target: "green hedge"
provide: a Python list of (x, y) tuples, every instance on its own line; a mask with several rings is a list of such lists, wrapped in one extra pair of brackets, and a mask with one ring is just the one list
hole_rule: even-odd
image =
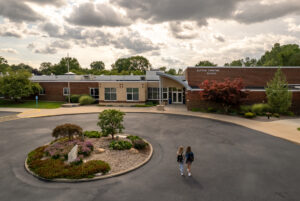
[(127, 141), (120, 140), (118, 141), (112, 141), (109, 146), (111, 148), (114, 150), (123, 150), (132, 148), (132, 144), (131, 143)]
[(47, 179), (55, 179), (59, 178), (74, 179), (88, 178), (92, 178), (98, 173), (102, 173), (104, 174), (110, 171), (110, 167), (108, 163), (100, 160), (94, 160), (79, 164), (78, 165), (74, 164), (65, 164), (63, 160), (50, 158), (42, 160), (46, 146), (44, 146), (36, 149), (28, 154), (28, 158), (27, 163), (30, 170), (41, 177)]
[(84, 133), (84, 137), (85, 136), (89, 138), (99, 138), (103, 135), (100, 134), (102, 133), (98, 131), (84, 131), (83, 135)]
[(247, 118), (253, 118), (257, 115), (254, 114), (256, 113), (248, 112), (243, 115)]
[(89, 105), (94, 103), (95, 101), (95, 99), (90, 96), (81, 96), (79, 99), (80, 106), (81, 105)]

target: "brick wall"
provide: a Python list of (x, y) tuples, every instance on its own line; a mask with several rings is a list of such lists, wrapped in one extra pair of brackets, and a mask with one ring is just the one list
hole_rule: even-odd
[[(267, 82), (273, 78), (274, 74), (277, 70), (277, 68), (258, 67), (256, 68), (246, 68), (248, 67), (241, 68), (227, 67), (229, 68), (222, 67), (218, 68), (192, 67), (188, 67), (185, 72), (186, 78), (190, 86), (198, 86), (205, 80), (211, 80), (222, 81), (226, 78), (232, 78), (230, 79), (238, 78), (242, 78), (245, 86), (259, 86), (257, 87), (266, 86)], [(282, 70), (286, 76), (289, 84), (300, 84), (300, 68), (282, 68)]]
[[(39, 98), (40, 100), (57, 101), (65, 101), (65, 96), (63, 96), (63, 89), (64, 87), (68, 87), (68, 83), (66, 82), (40, 82), (42, 83), (38, 83), (45, 89), (46, 94), (44, 95), (40, 95)], [(98, 84), (97, 82), (91, 83), (93, 82), (79, 82), (75, 83), (70, 83), (71, 94), (90, 94), (90, 88), (98, 88)]]

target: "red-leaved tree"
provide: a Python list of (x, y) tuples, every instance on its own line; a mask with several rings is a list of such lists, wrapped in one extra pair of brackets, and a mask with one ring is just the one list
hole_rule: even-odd
[(200, 94), (203, 100), (209, 101), (221, 104), (226, 112), (233, 106), (237, 106), (241, 103), (242, 99), (247, 97), (249, 93), (241, 89), (244, 89), (243, 80), (239, 78), (232, 81), (230, 79), (226, 78), (223, 82), (218, 82), (214, 80), (210, 81), (208, 79), (201, 83), (200, 88), (204, 90), (200, 92)]

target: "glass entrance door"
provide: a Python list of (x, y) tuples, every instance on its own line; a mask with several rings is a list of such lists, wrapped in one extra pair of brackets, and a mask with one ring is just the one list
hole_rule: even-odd
[(97, 88), (90, 88), (90, 97), (91, 95), (94, 99), (98, 100), (99, 98), (99, 89)]
[(172, 102), (175, 103), (182, 103), (182, 99), (183, 101), (182, 96), (182, 92), (180, 91), (173, 91), (172, 94)]

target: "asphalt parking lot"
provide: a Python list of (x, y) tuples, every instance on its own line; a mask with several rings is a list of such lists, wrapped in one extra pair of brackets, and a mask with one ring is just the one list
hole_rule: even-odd
[[(71, 115), (15, 120), (0, 123), (0, 200), (6, 201), (69, 201), (115, 200), (146, 201), (150, 200), (181, 201), (185, 200), (222, 201), (300, 201), (300, 146), (296, 144), (236, 125), (213, 120), (175, 115), (135, 113), (128, 113), (125, 117), (125, 134), (141, 135), (152, 144), (154, 149), (154, 155), (148, 164), (128, 174), (110, 179), (81, 183), (57, 183), (40, 181), (27, 173), (24, 169), (24, 161), (28, 152), (52, 140), (51, 131), (57, 125), (69, 122), (80, 125), (85, 130), (97, 130), (97, 114)], [(192, 168), (192, 177), (180, 176), (176, 158), (176, 153), (178, 145), (191, 146), (196, 158)]]

